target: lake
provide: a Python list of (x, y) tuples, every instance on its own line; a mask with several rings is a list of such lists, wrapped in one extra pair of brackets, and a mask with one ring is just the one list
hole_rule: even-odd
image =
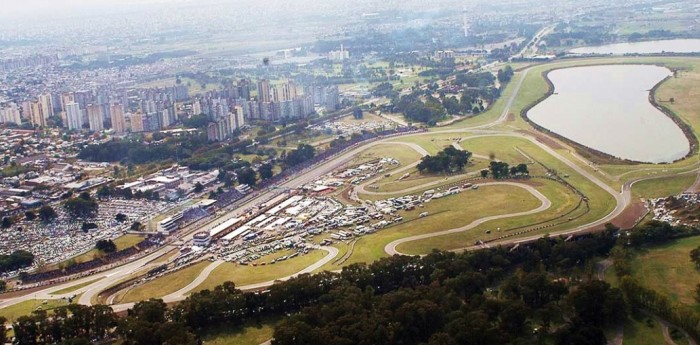
[(614, 44), (598, 46), (576, 48), (569, 51), (570, 53), (581, 54), (611, 54), (615, 55), (632, 54), (654, 54), (666, 52), (679, 53), (689, 53), (700, 52), (700, 39), (674, 39), (672, 40), (662, 40)]
[(620, 158), (653, 163), (671, 162), (684, 157), (689, 151), (689, 142), (680, 128), (669, 118), (653, 106), (648, 100), (649, 90), (659, 82), (671, 74), (670, 70), (662, 67), (650, 65), (607, 65), (599, 66), (575, 67), (550, 71), (549, 78), (555, 86), (555, 93), (529, 111), (527, 116), (536, 124), (583, 145)]

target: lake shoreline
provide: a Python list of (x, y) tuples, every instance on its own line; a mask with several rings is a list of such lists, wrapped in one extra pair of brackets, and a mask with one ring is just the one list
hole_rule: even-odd
[(648, 63), (640, 62), (621, 62), (619, 63), (609, 62), (601, 63), (576, 65), (561, 67), (556, 67), (541, 72), (541, 76), (547, 84), (548, 89), (545, 94), (522, 109), (520, 115), (526, 122), (538, 131), (551, 136), (574, 148), (580, 154), (587, 159), (597, 164), (637, 165), (638, 164), (672, 164), (689, 158), (698, 153), (698, 140), (690, 126), (672, 111), (664, 106), (656, 102), (656, 92), (661, 85), (672, 78), (672, 76), (667, 77), (655, 84), (649, 92), (648, 99), (650, 104), (674, 122), (681, 130), (689, 144), (689, 150), (686, 155), (671, 162), (667, 162), (653, 163), (621, 158), (601, 151), (575, 141), (565, 136), (548, 129), (536, 123), (527, 114), (535, 107), (547, 99), (555, 93), (555, 86), (549, 77), (549, 73), (554, 71), (579, 67), (607, 66), (626, 65), (648, 65), (666, 68), (672, 71), (674, 71), (663, 63), (659, 62), (652, 62)]

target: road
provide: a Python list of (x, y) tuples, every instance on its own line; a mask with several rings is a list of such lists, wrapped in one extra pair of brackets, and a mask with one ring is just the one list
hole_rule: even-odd
[(522, 216), (530, 215), (542, 212), (550, 208), (551, 204), (550, 200), (533, 187), (528, 185), (510, 182), (491, 182), (491, 183), (476, 184), (482, 187), (503, 185), (521, 188), (525, 189), (534, 196), (541, 202), (540, 206), (532, 210), (522, 212), (499, 215), (485, 217), (478, 219), (467, 225), (457, 228), (431, 233), (413, 236), (400, 239), (391, 242), (385, 246), (384, 250), (389, 255), (404, 255), (395, 248), (400, 245), (406, 243), (430, 238), (440, 236), (468, 231), (484, 223), (496, 220)]
[[(303, 274), (311, 273), (317, 270), (338, 256), (339, 252), (338, 248), (324, 246), (317, 248), (328, 253), (324, 258), (296, 273), (291, 275), (273, 280), (252, 284), (241, 286), (237, 286), (236, 288), (243, 291), (260, 289), (268, 287), (278, 282), (288, 280)], [(216, 261), (204, 269), (191, 283), (181, 289), (162, 298), (165, 303), (173, 303), (186, 299), (188, 294), (207, 279), (212, 272), (225, 261)], [(133, 307), (135, 303), (124, 303), (110, 306), (116, 312), (125, 311)]]

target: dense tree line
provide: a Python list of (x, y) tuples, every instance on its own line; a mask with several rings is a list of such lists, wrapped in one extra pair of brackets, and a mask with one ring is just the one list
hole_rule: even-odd
[(529, 175), (529, 170), (526, 164), (520, 164), (511, 167), (508, 163), (497, 161), (492, 161), (489, 166), (489, 170), (482, 171), (482, 177), (486, 177), (490, 173), (493, 178), (498, 179), (508, 178), (521, 176), (525, 176)]
[(650, 244), (660, 244), (668, 241), (677, 238), (700, 234), (700, 230), (696, 228), (684, 226), (673, 226), (669, 223), (656, 220), (652, 220), (638, 227), (629, 234), (629, 244), (633, 246), (640, 246)]
[(34, 255), (27, 251), (22, 250), (18, 250), (13, 252), (9, 255), (0, 255), (0, 273), (3, 273), (17, 270), (26, 267), (31, 266), (34, 260)]
[(417, 167), (420, 172), (441, 173), (451, 173), (463, 171), (471, 156), (471, 152), (457, 149), (451, 146), (449, 146), (434, 156), (428, 155), (423, 157)]
[[(499, 247), (476, 252), (456, 253), (436, 251), (424, 257), (397, 256), (380, 260), (372, 264), (357, 264), (346, 267), (341, 273), (324, 272), (316, 275), (305, 275), (273, 285), (265, 292), (240, 292), (230, 281), (214, 289), (195, 293), (169, 310), (158, 299), (137, 303), (124, 319), (117, 319), (107, 306), (73, 306), (56, 309), (56, 317), (49, 318), (41, 310), (14, 323), (16, 337), (24, 344), (72, 343), (79, 344), (113, 338), (125, 344), (198, 344), (198, 336), (209, 327), (225, 324), (235, 327), (266, 317), (288, 315), (275, 329), (275, 344), (531, 344), (547, 339), (558, 339), (556, 344), (603, 344), (605, 338), (600, 328), (616, 322), (625, 309), (619, 291), (599, 282), (582, 283), (574, 288), (567, 281), (555, 279), (555, 272), (565, 273), (589, 259), (607, 253), (615, 242), (612, 228), (600, 234), (581, 236), (571, 241), (547, 238), (513, 249)], [(602, 342), (578, 342), (582, 334), (593, 335)], [(492, 290), (493, 286), (501, 286), (500, 292)]]

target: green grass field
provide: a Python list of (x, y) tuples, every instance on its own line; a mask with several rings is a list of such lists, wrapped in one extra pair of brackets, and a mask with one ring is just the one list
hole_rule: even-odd
[[(133, 246), (143, 241), (143, 237), (138, 235), (128, 234), (117, 238), (113, 240), (117, 248), (117, 251), (125, 249)], [(58, 264), (58, 266), (67, 264), (69, 261), (73, 261), (76, 263), (80, 263), (89, 261), (95, 258), (100, 256), (101, 254), (97, 249), (93, 249), (89, 251), (72, 258), (64, 261)]]
[(623, 331), (623, 345), (654, 345), (667, 344), (663, 336), (663, 335), (661, 326), (657, 320), (652, 317), (640, 314), (633, 315), (625, 321)]
[[(324, 251), (319, 250), (315, 250), (307, 254), (285, 261), (270, 265), (261, 266), (241, 265), (233, 263), (225, 263), (215, 269), (208, 278), (200, 285), (195, 288), (193, 292), (201, 291), (207, 289), (211, 290), (227, 281), (232, 281), (238, 286), (242, 286), (252, 284), (265, 282), (292, 275), (320, 260), (328, 254)], [(265, 258), (265, 262), (283, 255), (282, 253), (278, 253)]]
[[(380, 258), (385, 257), (384, 246), (394, 240), (410, 236), (450, 229), (466, 225), (479, 218), (491, 215), (495, 215), (526, 211), (538, 207), (541, 202), (524, 189), (508, 186), (487, 186), (475, 191), (469, 190), (456, 195), (434, 200), (426, 204), (424, 208), (417, 208), (413, 211), (404, 211), (400, 212), (404, 219), (404, 223), (362, 237), (361, 242), (356, 246), (352, 255), (343, 265), (362, 262), (372, 262)], [(337, 270), (338, 266), (330, 263), (321, 268), (327, 270)], [(419, 218), (420, 212), (430, 212), (427, 217)]]
[[(476, 240), (490, 240), (511, 233), (508, 229), (541, 222), (557, 217), (575, 208), (579, 198), (572, 192), (554, 181), (544, 180), (535, 180), (531, 182), (536, 188), (552, 202), (552, 207), (545, 211), (531, 215), (504, 219), (488, 222), (466, 232), (446, 235), (402, 244), (397, 249), (401, 252), (409, 254), (424, 254), (429, 252), (434, 248), (446, 250), (458, 249), (472, 246)], [(559, 227), (528, 233), (528, 235), (543, 234), (551, 232)], [(581, 210), (569, 216), (574, 216), (584, 212)], [(538, 203), (528, 209), (533, 209), (540, 205)], [(492, 230), (491, 234), (485, 234), (486, 230)], [(511, 212), (502, 212), (498, 214), (513, 213)], [(496, 231), (500, 228), (503, 232)], [(485, 214), (476, 218), (482, 218)]]
[(688, 188), (693, 185), (697, 177), (696, 174), (686, 174), (684, 175), (674, 176), (642, 181), (633, 185), (633, 192), (643, 198), (660, 198), (679, 194), (683, 192)]
[(208, 345), (259, 345), (271, 339), (273, 335), (273, 322), (269, 322), (257, 324), (251, 322), (242, 327), (236, 327), (224, 325), (208, 329), (202, 337), (203, 344)]
[(700, 281), (700, 273), (691, 261), (689, 255), (690, 251), (700, 246), (700, 237), (697, 236), (673, 241), (662, 245), (641, 249), (636, 252), (631, 263), (633, 275), (643, 285), (667, 296), (673, 301), (693, 306), (699, 306), (694, 299), (695, 287)]
[(49, 299), (45, 305), (42, 300), (30, 300), (10, 306), (5, 308), (0, 309), (0, 316), (5, 317), (8, 321), (12, 322), (16, 321), (19, 317), (29, 315), (40, 307), (43, 310), (49, 311), (56, 308), (68, 305), (67, 301), (61, 300), (53, 300)]
[(124, 303), (135, 302), (152, 298), (161, 297), (177, 291), (186, 286), (196, 278), (211, 262), (207, 261), (202, 261), (191, 266), (153, 280), (128, 291), (121, 299), (118, 303)]

